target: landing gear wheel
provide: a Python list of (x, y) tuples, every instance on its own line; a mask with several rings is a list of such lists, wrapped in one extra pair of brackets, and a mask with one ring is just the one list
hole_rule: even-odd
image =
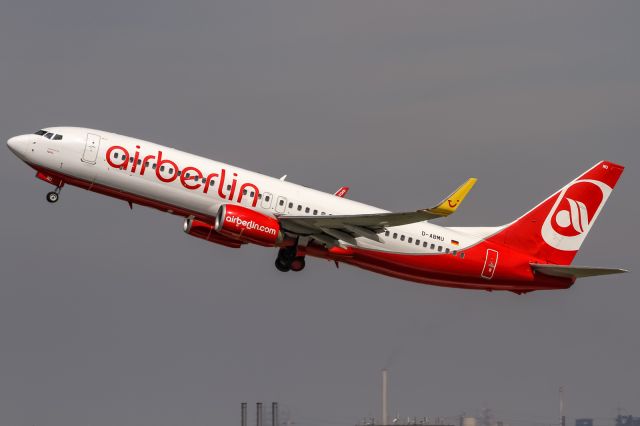
[(49, 192), (48, 194), (47, 192), (46, 198), (49, 203), (55, 203), (57, 202), (59, 198), (59, 194), (56, 192)]
[(300, 256), (301, 257), (296, 257), (291, 263), (290, 269), (293, 271), (298, 272), (304, 269), (305, 265), (305, 258)]
[(278, 257), (275, 261), (275, 268), (282, 272), (287, 272), (291, 270), (291, 266), (285, 263), (279, 258)]

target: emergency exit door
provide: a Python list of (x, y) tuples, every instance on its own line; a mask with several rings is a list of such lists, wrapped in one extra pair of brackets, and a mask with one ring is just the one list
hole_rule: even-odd
[(99, 149), (100, 141), (101, 137), (98, 135), (88, 133), (85, 145), (85, 148), (82, 157), (82, 161), (91, 164), (95, 164), (96, 162)]

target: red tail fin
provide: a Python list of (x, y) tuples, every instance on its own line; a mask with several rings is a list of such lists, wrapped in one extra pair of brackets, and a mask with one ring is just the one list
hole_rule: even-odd
[(574, 180), (494, 236), (503, 243), (521, 252), (527, 253), (540, 261), (562, 265), (570, 264), (599, 214), (621, 175), (625, 167), (606, 161), (602, 161)]

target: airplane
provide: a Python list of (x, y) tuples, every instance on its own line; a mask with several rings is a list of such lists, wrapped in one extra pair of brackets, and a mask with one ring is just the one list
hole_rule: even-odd
[(231, 248), (252, 244), (279, 249), (274, 266), (283, 272), (304, 270), (307, 256), (345, 264), (408, 281), (439, 286), (492, 291), (503, 290), (521, 294), (537, 290), (568, 289), (578, 278), (627, 272), (622, 269), (576, 266), (571, 263), (624, 170), (623, 166), (607, 161), (599, 162), (516, 220), (498, 227), (441, 227), (429, 221), (454, 214), (477, 180), (471, 177), (434, 207), (404, 212), (391, 212), (346, 198), (348, 187), (342, 187), (335, 193), (326, 193), (286, 181), (286, 175), (278, 179), (146, 141), (104, 131), (75, 127), (52, 127), (8, 139), (7, 144), (13, 153), (36, 171), (36, 177), (56, 187), (45, 196), (49, 203), (57, 203), (62, 187), (67, 184), (126, 201), (131, 209), (135, 203), (185, 218), (183, 228), (188, 235)]

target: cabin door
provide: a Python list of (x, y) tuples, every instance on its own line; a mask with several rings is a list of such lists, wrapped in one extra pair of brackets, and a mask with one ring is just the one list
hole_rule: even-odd
[(481, 275), (482, 278), (489, 280), (494, 276), (495, 270), (497, 266), (499, 253), (495, 250), (491, 249), (487, 249), (485, 261), (483, 269)]
[(89, 133), (88, 132), (85, 147), (82, 157), (82, 161), (89, 164), (95, 164), (97, 158), (100, 142), (101, 136)]

